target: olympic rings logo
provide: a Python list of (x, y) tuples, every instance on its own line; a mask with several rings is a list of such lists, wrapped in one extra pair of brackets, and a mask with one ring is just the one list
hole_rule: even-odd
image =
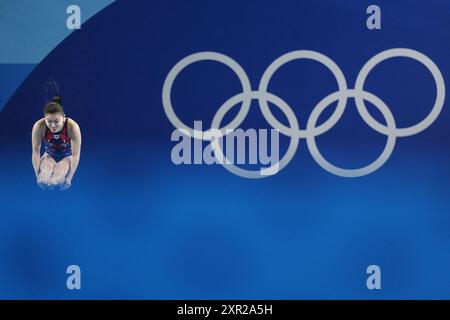
[[(244, 69), (233, 59), (223, 54), (215, 52), (201, 52), (190, 55), (182, 59), (171, 69), (166, 78), (163, 86), (162, 97), (163, 108), (169, 120), (175, 128), (182, 129), (191, 137), (207, 141), (211, 141), (216, 157), (223, 158), (223, 154), (217, 141), (211, 137), (213, 130), (223, 132), (227, 129), (235, 129), (242, 123), (249, 111), (252, 100), (258, 100), (261, 112), (268, 123), (274, 128), (291, 139), (288, 149), (277, 165), (278, 171), (284, 168), (292, 159), (297, 149), (300, 139), (305, 139), (308, 148), (312, 156), (319, 165), (330, 173), (344, 177), (358, 177), (370, 174), (378, 169), (388, 160), (394, 149), (397, 137), (405, 137), (417, 134), (429, 127), (438, 117), (443, 107), (445, 98), (445, 85), (443, 77), (438, 67), (429, 57), (415, 50), (404, 48), (395, 48), (380, 52), (371, 58), (362, 68), (357, 77), (354, 89), (349, 89), (343, 73), (335, 62), (326, 56), (316, 51), (304, 50), (293, 51), (283, 55), (271, 63), (265, 71), (260, 81), (258, 90), (252, 90), (250, 81)], [(408, 127), (398, 128), (392, 113), (385, 103), (378, 97), (364, 90), (364, 83), (371, 70), (382, 61), (394, 57), (405, 57), (413, 59), (421, 63), (432, 73), (436, 86), (436, 98), (429, 114), (421, 121)], [(190, 64), (207, 60), (223, 63), (236, 73), (242, 85), (242, 92), (230, 98), (219, 108), (212, 121), (211, 129), (204, 131), (195, 130), (181, 121), (176, 115), (171, 102), (171, 91), (174, 81), (180, 72)], [(347, 169), (338, 167), (332, 164), (324, 158), (318, 149), (315, 138), (331, 129), (338, 122), (345, 110), (349, 98), (355, 99), (356, 108), (361, 117), (369, 127), (382, 134), (387, 136), (387, 143), (379, 157), (367, 166), (355, 169)], [(321, 63), (329, 69), (334, 76), (338, 85), (338, 90), (322, 99), (315, 107), (308, 118), (306, 128), (300, 129), (294, 113), (289, 105), (279, 97), (267, 91), (271, 78), (278, 69), (285, 64), (298, 59), (309, 59)], [(257, 178), (268, 177), (259, 171), (245, 170), (231, 164), (224, 164), (225, 168), (233, 173), (246, 178)], [(290, 126), (286, 126), (277, 120), (270, 110), (268, 102), (272, 103), (284, 113), (288, 120)], [(370, 115), (364, 101), (368, 101), (378, 109), (386, 120), (386, 125), (379, 122)], [(316, 124), (322, 112), (335, 101), (339, 102), (335, 110), (325, 122), (318, 126)], [(239, 103), (243, 103), (234, 119), (221, 128), (222, 119), (228, 111)]]

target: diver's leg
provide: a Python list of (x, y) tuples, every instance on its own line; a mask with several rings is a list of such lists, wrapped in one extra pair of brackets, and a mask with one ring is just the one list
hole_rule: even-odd
[(65, 181), (66, 176), (70, 168), (70, 167), (72, 156), (68, 156), (70, 157), (66, 157), (57, 163), (56, 164), (53, 171), (53, 175), (52, 175), (50, 180), (50, 184), (55, 185), (63, 185)]
[(56, 162), (56, 161), (45, 153), (41, 159), (39, 173), (37, 177), (37, 181), (40, 186), (47, 186), (51, 177), (53, 173)]

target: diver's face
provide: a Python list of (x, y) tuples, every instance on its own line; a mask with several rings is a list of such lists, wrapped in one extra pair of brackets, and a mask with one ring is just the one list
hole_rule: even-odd
[(45, 121), (48, 128), (54, 133), (59, 131), (62, 130), (62, 129), (64, 125), (64, 115), (60, 113), (55, 113), (57, 114), (46, 114), (45, 117)]

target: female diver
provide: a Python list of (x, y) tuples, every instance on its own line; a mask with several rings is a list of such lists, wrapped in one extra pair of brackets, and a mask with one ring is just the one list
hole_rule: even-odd
[[(45, 190), (50, 190), (58, 186), (62, 191), (70, 188), (73, 177), (77, 169), (80, 157), (81, 145), (81, 133), (77, 122), (65, 116), (60, 96), (55, 96), (52, 101), (46, 104), (44, 108), (44, 117), (35, 123), (32, 130), (32, 162), (38, 185)], [(44, 153), (41, 158), (41, 145), (44, 144)]]

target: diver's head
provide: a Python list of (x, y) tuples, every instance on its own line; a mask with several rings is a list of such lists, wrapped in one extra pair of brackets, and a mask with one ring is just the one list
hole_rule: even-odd
[(44, 108), (44, 118), (47, 126), (53, 133), (61, 131), (64, 125), (64, 120), (65, 116), (63, 108), (61, 103), (61, 99), (59, 96), (55, 96), (52, 101), (46, 104)]

